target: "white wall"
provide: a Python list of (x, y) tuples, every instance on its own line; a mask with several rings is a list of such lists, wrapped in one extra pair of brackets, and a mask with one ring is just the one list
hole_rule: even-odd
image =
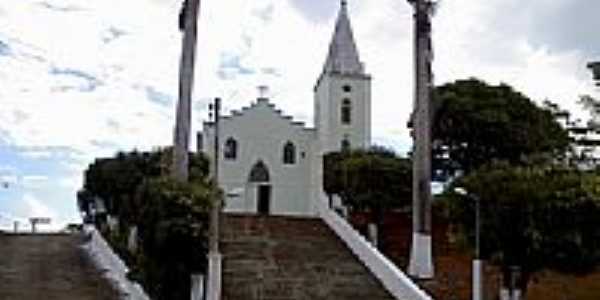
[(99, 270), (103, 271), (103, 276), (110, 280), (113, 285), (117, 288), (122, 295), (122, 299), (133, 300), (148, 300), (150, 299), (142, 288), (138, 283), (130, 281), (127, 277), (129, 269), (116, 253), (114, 253), (111, 247), (98, 231), (92, 226), (85, 226), (85, 232), (90, 237), (88, 242), (83, 247), (94, 263)]
[[(313, 187), (311, 176), (315, 136), (314, 130), (305, 128), (303, 124), (293, 123), (292, 119), (284, 116), (266, 99), (259, 99), (256, 103), (238, 113), (234, 112), (233, 116), (222, 118), (220, 126), (219, 183), (226, 192), (234, 190), (243, 191), (240, 197), (226, 199), (225, 212), (238, 212), (253, 213), (257, 212), (256, 193), (256, 184), (247, 182), (252, 167), (261, 159), (269, 170), (271, 189), (271, 213), (275, 215), (317, 215), (312, 203)], [(233, 137), (238, 143), (237, 159), (233, 160), (224, 160), (223, 155), (224, 144), (229, 137)], [(296, 163), (291, 165), (283, 164), (283, 147), (289, 140), (296, 146)], [(205, 125), (204, 136), (204, 151), (212, 160), (214, 148), (214, 133), (212, 129)]]
[[(347, 134), (352, 148), (366, 148), (370, 146), (371, 136), (371, 78), (367, 75), (357, 75), (323, 74), (316, 87), (315, 96), (315, 111), (319, 110), (319, 116), (315, 123), (319, 124), (318, 131), (323, 153), (340, 150), (341, 141)], [(350, 99), (352, 105), (351, 120), (351, 124), (342, 124), (341, 119), (341, 111), (342, 103), (345, 98)], [(342, 87), (348, 84), (351, 88), (351, 92), (345, 92)]]

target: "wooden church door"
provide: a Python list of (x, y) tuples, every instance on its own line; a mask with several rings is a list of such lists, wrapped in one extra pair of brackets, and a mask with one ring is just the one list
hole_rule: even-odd
[(258, 207), (257, 208), (258, 214), (263, 215), (268, 215), (270, 212), (270, 206), (271, 186), (269, 185), (260, 185), (258, 186), (257, 195), (257, 203)]

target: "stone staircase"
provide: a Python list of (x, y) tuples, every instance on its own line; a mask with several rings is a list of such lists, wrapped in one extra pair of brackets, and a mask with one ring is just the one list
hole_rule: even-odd
[(118, 295), (111, 286), (94, 267), (80, 247), (84, 240), (81, 234), (4, 234), (0, 232), (0, 299), (5, 300), (94, 300), (106, 300), (119, 299)]
[(319, 219), (287, 217), (235, 215), (225, 214), (223, 218), (221, 249), (223, 256), (223, 300), (347, 300), (365, 299), (372, 300), (394, 299), (371, 273), (357, 259), (336, 235)]

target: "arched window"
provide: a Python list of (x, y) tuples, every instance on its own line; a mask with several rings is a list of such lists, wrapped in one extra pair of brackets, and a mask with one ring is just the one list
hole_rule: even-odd
[(295, 164), (296, 158), (296, 150), (294, 145), (292, 142), (288, 141), (285, 145), (283, 149), (283, 163), (286, 164)]
[(352, 88), (350, 85), (344, 85), (342, 88), (344, 92), (348, 93), (351, 92)]
[(269, 182), (270, 180), (269, 172), (267, 167), (262, 161), (258, 161), (252, 168), (249, 175), (248, 181), (254, 183), (262, 183)]
[(350, 124), (351, 122), (351, 103), (350, 99), (347, 98), (343, 100), (341, 110), (341, 120), (342, 124)]
[(348, 138), (349, 137), (344, 137), (344, 138), (341, 142), (341, 150), (344, 152), (349, 151), (351, 146), (349, 141)]
[(237, 141), (231, 137), (226, 140), (226, 141), (224, 149), (224, 158), (228, 160), (235, 160), (237, 157)]

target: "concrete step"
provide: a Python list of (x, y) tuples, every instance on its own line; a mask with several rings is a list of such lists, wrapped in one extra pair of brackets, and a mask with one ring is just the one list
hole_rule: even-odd
[(5, 300), (92, 300), (107, 300), (118, 299), (118, 294), (94, 267), (80, 247), (83, 242), (83, 236), (76, 234), (21, 234), (17, 235), (0, 233), (0, 299)]
[(365, 267), (357, 259), (336, 235), (319, 219), (290, 217), (225, 215), (223, 219), (223, 227), (221, 247), (223, 255), (223, 300), (309, 300), (353, 300), (357, 299), (380, 300), (394, 299)]

